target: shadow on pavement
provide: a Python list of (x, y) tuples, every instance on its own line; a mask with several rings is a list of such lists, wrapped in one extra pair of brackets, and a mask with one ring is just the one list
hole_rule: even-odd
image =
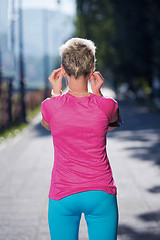
[(141, 214), (137, 217), (144, 221), (147, 222), (156, 221), (160, 221), (160, 210), (158, 211), (151, 212), (147, 213)]
[(127, 147), (127, 144), (125, 149), (130, 152), (131, 156), (137, 159), (145, 161), (151, 161), (155, 163), (156, 165), (160, 166), (160, 149), (159, 145), (160, 141), (160, 114), (156, 113), (152, 113), (148, 111), (145, 107), (141, 107), (135, 104), (137, 103), (130, 101), (119, 101), (119, 105), (121, 116), (124, 122), (121, 126), (114, 131), (107, 133), (110, 138), (114, 137), (118, 139), (119, 139), (120, 142), (124, 140), (127, 141), (127, 140), (133, 142), (133, 147)]
[(148, 190), (149, 192), (154, 193), (160, 193), (160, 186), (155, 186), (149, 189)]
[[(145, 222), (149, 222), (150, 224), (148, 230), (142, 228), (139, 230), (126, 224), (120, 224), (118, 230), (118, 234), (119, 236), (123, 236), (122, 239), (124, 238), (126, 240), (159, 240), (160, 238), (160, 232), (158, 227), (158, 221), (160, 221), (160, 210), (158, 211), (145, 213), (139, 215), (136, 217)], [(157, 224), (155, 227), (155, 223), (157, 222)], [(152, 223), (154, 223), (154, 227), (153, 225)], [(137, 225), (138, 227), (138, 222)]]
[[(152, 222), (155, 222), (153, 223), (160, 221), (160, 211), (155, 211), (157, 212), (151, 212), (143, 214), (138, 215), (137, 218), (144, 221), (145, 222), (150, 222), (151, 224), (151, 226), (147, 229), (149, 230), (143, 229), (143, 228), (139, 230), (132, 227), (128, 225), (124, 224), (120, 224), (118, 230), (118, 234), (119, 236), (123, 236), (122, 239), (124, 238), (126, 240), (159, 240), (160, 238), (160, 232), (154, 229)], [(137, 224), (138, 226), (138, 223)]]
[[(150, 143), (150, 145), (145, 147), (146, 146), (143, 146), (132, 148), (132, 150), (135, 150), (135, 153), (131, 155), (135, 158), (138, 159), (140, 159), (146, 161), (151, 161), (155, 163), (155, 164), (160, 166), (160, 153), (159, 144), (159, 140), (157, 140), (157, 142)], [(141, 138), (140, 141), (142, 141)], [(130, 148), (127, 149), (130, 150)]]
[(124, 122), (123, 126), (122, 124), (118, 131), (133, 130), (154, 129), (160, 129), (160, 114), (156, 113), (152, 113), (146, 108), (148, 107), (139, 106), (135, 101), (127, 100), (125, 101), (118, 101), (121, 115)]
[(138, 230), (131, 227), (127, 225), (119, 225), (118, 235), (121, 236), (123, 236), (123, 239), (128, 240), (158, 240), (160, 239), (159, 234), (159, 233), (154, 232), (154, 228), (152, 234), (150, 231), (146, 231), (142, 229), (140, 230), (142, 231), (138, 231)]
[(47, 136), (51, 135), (51, 132), (45, 129), (41, 124), (42, 123), (39, 123), (35, 125), (33, 129), (34, 133), (35, 131), (36, 136), (43, 137), (43, 136)]

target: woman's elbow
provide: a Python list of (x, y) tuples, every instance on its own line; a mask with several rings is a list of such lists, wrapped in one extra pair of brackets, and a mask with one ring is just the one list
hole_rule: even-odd
[(111, 131), (117, 128), (118, 127), (108, 127), (108, 130)]
[(43, 120), (42, 118), (41, 124), (43, 127), (49, 131), (51, 131), (50, 126), (48, 124), (46, 125)]

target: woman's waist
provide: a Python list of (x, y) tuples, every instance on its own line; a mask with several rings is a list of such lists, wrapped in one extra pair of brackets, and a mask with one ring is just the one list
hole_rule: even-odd
[(104, 182), (108, 181), (109, 183), (113, 179), (111, 167), (106, 165), (99, 167), (98, 166), (96, 167), (84, 166), (84, 165), (80, 167), (79, 165), (78, 167), (76, 166), (56, 165), (56, 168), (55, 166), (53, 167), (52, 176), (54, 176), (54, 180), (56, 180), (63, 183), (64, 182), (69, 184), (71, 183), (80, 184), (94, 182), (94, 183), (99, 182)]

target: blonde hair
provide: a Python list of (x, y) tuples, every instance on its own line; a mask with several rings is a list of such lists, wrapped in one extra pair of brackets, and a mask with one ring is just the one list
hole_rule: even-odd
[(66, 72), (69, 76), (73, 75), (76, 79), (80, 76), (82, 75), (87, 76), (87, 74), (91, 73), (91, 72), (96, 60), (95, 57), (96, 46), (93, 44), (95, 43), (90, 40), (89, 40), (81, 38), (72, 38), (69, 40), (59, 48), (60, 52), (62, 64)]

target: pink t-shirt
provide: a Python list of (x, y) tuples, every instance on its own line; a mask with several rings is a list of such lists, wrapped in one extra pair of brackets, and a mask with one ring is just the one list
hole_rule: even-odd
[(48, 197), (55, 200), (58, 200), (69, 195), (84, 191), (93, 190), (102, 190), (108, 192), (106, 193), (117, 195), (117, 189), (113, 177), (111, 168), (106, 151), (106, 136), (109, 122), (113, 117), (118, 107), (118, 102), (111, 98), (99, 96), (92, 94), (88, 96), (78, 98), (72, 95), (67, 92), (67, 93), (57, 97), (48, 98), (43, 101), (41, 105), (41, 112), (44, 119), (50, 126), (53, 139), (54, 153), (54, 162), (51, 179), (51, 183)]

